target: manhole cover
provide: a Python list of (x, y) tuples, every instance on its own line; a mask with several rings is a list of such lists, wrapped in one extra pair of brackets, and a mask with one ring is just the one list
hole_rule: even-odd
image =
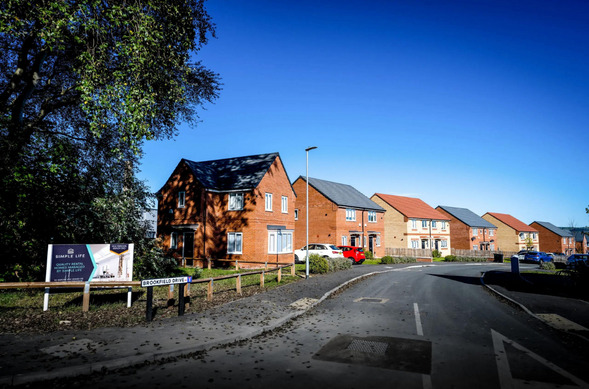
[(388, 337), (356, 337), (349, 335), (340, 335), (333, 339), (325, 345), (314, 355), (312, 359), (351, 364), (359, 364), (374, 367), (425, 374), (431, 374), (431, 357), (432, 351), (431, 342), (423, 340)]
[(364, 297), (356, 299), (355, 298), (354, 302), (364, 302), (379, 303), (383, 304), (387, 302), (390, 299), (378, 298), (367, 298)]

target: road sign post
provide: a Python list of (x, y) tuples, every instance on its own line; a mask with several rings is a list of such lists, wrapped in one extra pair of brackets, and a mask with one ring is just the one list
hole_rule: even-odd
[(170, 277), (172, 278), (153, 279), (141, 280), (141, 287), (147, 288), (146, 318), (146, 321), (150, 322), (153, 317), (153, 286), (169, 286), (177, 284), (180, 284), (179, 289), (178, 314), (179, 316), (183, 316), (185, 311), (184, 290), (185, 285), (192, 282), (192, 277)]

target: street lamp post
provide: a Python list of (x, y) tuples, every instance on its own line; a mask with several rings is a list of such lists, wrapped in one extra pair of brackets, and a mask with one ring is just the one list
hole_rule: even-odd
[(306, 279), (310, 278), (309, 277), (309, 198), (308, 193), (309, 195), (308, 182), (309, 176), (308, 159), (309, 151), (318, 148), (314, 146), (305, 149), (306, 153), (306, 262), (305, 260), (306, 266)]

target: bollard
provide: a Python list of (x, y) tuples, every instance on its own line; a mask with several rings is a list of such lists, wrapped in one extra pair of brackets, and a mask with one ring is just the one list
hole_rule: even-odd
[(153, 307), (152, 308), (153, 302), (153, 287), (151, 286), (147, 288), (147, 292), (146, 313), (146, 319), (147, 323), (152, 321)]
[(179, 286), (178, 295), (179, 293), (178, 302), (178, 316), (183, 316), (184, 314), (185, 309), (184, 294), (184, 288), (186, 284), (180, 284)]

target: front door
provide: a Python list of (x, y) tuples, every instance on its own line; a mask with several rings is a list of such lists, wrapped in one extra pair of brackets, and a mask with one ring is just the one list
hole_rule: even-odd
[(190, 232), (184, 232), (183, 235), (183, 257), (186, 258), (193, 258), (194, 256), (194, 232), (192, 231)]
[(374, 254), (374, 236), (370, 235), (369, 236), (369, 251)]

